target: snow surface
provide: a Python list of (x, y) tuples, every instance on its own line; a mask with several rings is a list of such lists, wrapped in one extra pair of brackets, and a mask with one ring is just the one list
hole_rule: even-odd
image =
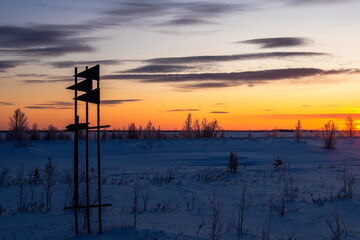
[[(339, 138), (335, 150), (327, 150), (322, 147), (322, 138), (303, 138), (299, 143), (292, 137), (272, 138), (258, 137), (254, 138), (234, 138), (202, 139), (116, 140), (102, 140), (101, 147), (103, 184), (102, 191), (102, 203), (112, 203), (111, 207), (103, 208), (103, 235), (97, 235), (97, 210), (93, 209), (91, 224), (93, 233), (89, 236), (83, 228), (79, 237), (74, 234), (74, 216), (71, 210), (64, 210), (68, 185), (65, 181), (65, 173), (73, 174), (73, 141), (29, 141), (26, 146), (20, 147), (9, 141), (0, 141), (0, 167), (9, 168), (10, 172), (4, 186), (0, 186), (0, 239), (176, 239), (210, 239), (212, 211), (209, 199), (214, 194), (222, 206), (220, 220), (222, 224), (221, 239), (263, 239), (263, 231), (268, 232), (271, 215), (269, 239), (331, 239), (332, 235), (326, 220), (334, 224), (333, 211), (338, 212), (342, 225), (346, 226), (347, 239), (360, 239), (360, 193), (359, 184), (360, 162), (360, 138)], [(17, 173), (24, 163), (25, 176), (30, 176), (32, 171), (38, 166), (41, 175), (50, 156), (57, 169), (56, 177), (57, 181), (53, 198), (53, 209), (49, 212), (40, 211), (22, 212), (17, 209), (19, 198), (19, 185), (16, 180)], [(246, 195), (244, 222), (245, 233), (239, 237), (236, 230), (241, 194), (242, 185), (246, 180), (248, 189)], [(133, 228), (132, 204), (133, 206), (135, 179), (138, 174), (140, 181), (138, 207), (137, 226)], [(345, 198), (341, 190), (343, 186), (344, 167), (347, 180), (354, 176), (355, 181), (352, 198)], [(239, 165), (237, 174), (226, 171), (230, 151), (237, 152)], [(96, 168), (96, 141), (90, 141), (90, 166)], [(36, 184), (34, 202), (43, 198), (43, 184)], [(281, 200), (284, 193), (284, 175), (289, 193), (284, 196), (285, 212), (281, 217)], [(274, 169), (272, 165), (278, 156), (286, 164), (278, 169)], [(84, 165), (85, 148), (82, 140), (80, 146), (80, 165)], [(91, 196), (96, 199), (96, 181), (91, 181)], [(30, 185), (25, 183), (25, 196), (28, 203), (30, 196)], [(188, 209), (185, 199), (195, 198), (193, 208)], [(149, 197), (146, 211), (143, 211), (145, 198), (149, 191)], [(84, 213), (80, 212), (80, 226), (84, 225)], [(96, 174), (90, 174), (91, 180), (96, 178)], [(79, 192), (84, 192), (83, 182)], [(270, 215), (270, 199), (273, 207)]]

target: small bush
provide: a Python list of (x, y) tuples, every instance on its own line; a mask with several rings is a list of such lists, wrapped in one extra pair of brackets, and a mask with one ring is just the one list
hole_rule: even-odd
[(294, 131), (295, 138), (298, 140), (296, 141), (300, 141), (300, 139), (302, 136), (302, 125), (300, 120), (299, 119), (295, 127), (295, 133)]
[(55, 177), (55, 166), (52, 162), (51, 158), (49, 156), (48, 161), (44, 169), (43, 178), (43, 185), (45, 192), (45, 196), (46, 210), (49, 211), (51, 210), (52, 206), (52, 196), (54, 192), (55, 189), (54, 188), (56, 182)]
[(335, 124), (331, 120), (324, 124), (324, 125), (322, 129), (322, 137), (324, 141), (324, 148), (327, 149), (335, 149), (336, 139), (337, 128)]
[(235, 153), (231, 152), (229, 157), (228, 168), (229, 171), (232, 172), (236, 173), (237, 171), (238, 164), (238, 160), (237, 153), (233, 154)]

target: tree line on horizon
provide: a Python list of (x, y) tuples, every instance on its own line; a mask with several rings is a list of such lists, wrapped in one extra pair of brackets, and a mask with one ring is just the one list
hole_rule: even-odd
[[(25, 140), (68, 140), (72, 139), (72, 134), (61, 130), (50, 124), (47, 129), (39, 130), (37, 123), (33, 123), (31, 128), (29, 128), (29, 120), (25, 113), (18, 108), (14, 111), (13, 115), (9, 117), (9, 129), (6, 135), (6, 140), (14, 140), (20, 143)], [(209, 121), (204, 117), (201, 121), (197, 119), (194, 120), (191, 113), (188, 113), (181, 130), (176, 134), (179, 136), (171, 136), (171, 138), (211, 138), (224, 137), (224, 130), (216, 119)], [(157, 139), (169, 137), (162, 132), (159, 125), (157, 129), (152, 122), (148, 121), (147, 125), (143, 128), (140, 124), (137, 128), (136, 123), (132, 122), (122, 129), (116, 129), (108, 131), (102, 130), (102, 139)], [(335, 138), (338, 131), (337, 127), (333, 121), (330, 120), (324, 124), (319, 133), (320, 137), (327, 138), (323, 135), (334, 135), (333, 138)], [(348, 136), (351, 137), (355, 136), (357, 123), (353, 120), (351, 115), (348, 115), (345, 121), (345, 131)], [(299, 119), (293, 131), (294, 131), (294, 137), (299, 141), (303, 134), (302, 124)], [(279, 137), (279, 130), (275, 127), (273, 130), (264, 130), (264, 137)], [(84, 140), (85, 136), (84, 131), (79, 131), (79, 138)], [(250, 132), (248, 137), (252, 137)], [(2, 137), (0, 134), (0, 140)]]

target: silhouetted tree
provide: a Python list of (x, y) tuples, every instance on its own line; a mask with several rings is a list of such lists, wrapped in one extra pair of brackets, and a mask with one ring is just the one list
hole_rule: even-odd
[(12, 117), (9, 117), (10, 121), (9, 122), (9, 131), (7, 135), (7, 139), (10, 140), (15, 140), (21, 143), (25, 138), (26, 131), (28, 130), (28, 123), (29, 125), (28, 119), (24, 112), (22, 112), (20, 108), (16, 109)]
[(45, 138), (45, 140), (55, 140), (56, 138), (56, 134), (58, 130), (56, 127), (51, 124), (48, 127), (47, 132)]
[(192, 120), (192, 116), (190, 112), (187, 116), (187, 117), (183, 125), (183, 131), (184, 137), (189, 138), (191, 138), (193, 135)]
[(150, 120), (147, 124), (146, 128), (144, 130), (144, 138), (147, 139), (152, 139), (156, 137), (156, 130), (151, 121)]
[(347, 117), (345, 123), (345, 128), (348, 133), (350, 137), (353, 137), (355, 134), (356, 123), (353, 121), (355, 120), (353, 120), (351, 115), (350, 115), (348, 116)]
[(302, 136), (302, 125), (300, 120), (298, 120), (297, 124), (295, 126), (295, 137), (297, 140), (298, 141), (299, 141), (301, 136)]
[(138, 137), (137, 132), (135, 131), (137, 131), (135, 123), (130, 123), (128, 126), (127, 133), (128, 131), (127, 138), (130, 139), (137, 139)]
[(37, 126), (38, 126), (37, 123), (33, 123), (30, 133), (30, 140), (40, 140), (40, 136)]

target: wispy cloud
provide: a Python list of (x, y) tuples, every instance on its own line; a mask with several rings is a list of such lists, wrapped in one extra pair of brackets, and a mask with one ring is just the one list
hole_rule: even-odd
[(76, 66), (93, 65), (99, 64), (102, 65), (117, 65), (121, 63), (121, 60), (112, 59), (108, 59), (106, 60), (88, 61), (64, 61), (50, 62), (49, 64), (52, 66), (59, 68), (68, 68)]
[(187, 112), (200, 111), (200, 109), (173, 109), (169, 110), (166, 110), (166, 112)]
[(243, 41), (239, 41), (235, 43), (242, 43), (259, 45), (261, 49), (262, 48), (273, 48), (288, 47), (303, 46), (308, 44), (312, 41), (311, 40), (307, 38), (295, 37), (281, 37), (277, 38), (266, 38), (252, 39)]
[(114, 24), (140, 24), (158, 26), (181, 26), (195, 24), (208, 24), (216, 17), (222, 16), (236, 12), (250, 10), (250, 5), (214, 2), (205, 2), (207, 1), (199, 2), (195, 1), (191, 2), (148, 1), (136, 0), (129, 2), (120, 2), (115, 5), (109, 10), (104, 12), (105, 17), (98, 20), (98, 22)]
[(46, 74), (38, 74), (34, 73), (32, 74), (18, 74), (15, 76), (20, 77), (26, 77), (24, 78), (29, 77), (33, 77), (38, 78), (47, 77), (50, 75)]
[(6, 105), (4, 106), (14, 105), (14, 103), (10, 102), (1, 102), (0, 100), (0, 105)]
[(148, 65), (132, 69), (124, 71), (121, 71), (121, 73), (165, 73), (178, 72), (182, 72), (188, 70), (194, 69), (195, 68), (194, 66), (176, 65), (158, 65), (154, 64), (156, 65)]
[(108, 105), (112, 105), (123, 104), (129, 102), (133, 102), (144, 101), (141, 99), (122, 99), (118, 100), (101, 100), (101, 104)]
[(55, 110), (59, 110), (64, 109), (64, 110), (68, 109), (72, 109), (73, 104), (72, 102), (54, 101), (47, 101), (44, 103), (42, 103), (25, 106), (25, 108), (32, 109), (42, 109)]
[(95, 39), (91, 38), (78, 37), (83, 33), (88, 32), (92, 29), (92, 26), (44, 24), (29, 24), (25, 26), (4, 25), (0, 26), (0, 52), (4, 54), (37, 56), (59, 56), (70, 53), (89, 52), (95, 49), (88, 44)]
[(7, 61), (0, 61), (0, 72), (4, 72), (8, 69), (17, 67), (18, 66), (22, 65), (26, 63), (26, 61), (16, 60), (9, 60)]
[(221, 62), (243, 60), (252, 60), (256, 59), (275, 58), (303, 57), (326, 56), (330, 55), (326, 53), (316, 52), (269, 52), (267, 53), (254, 53), (246, 54), (224, 55), (216, 55), (196, 56), (178, 57), (156, 58), (145, 60), (147, 62), (154, 64), (176, 64), (197, 63)]
[(360, 114), (344, 113), (338, 114), (331, 113), (327, 114), (287, 114), (259, 115), (244, 115), (244, 117), (259, 118), (279, 119), (326, 119), (346, 119), (346, 117), (350, 115), (353, 117), (360, 118)]
[(355, 0), (344, 0), (340, 1), (336, 0), (286, 0), (288, 4), (297, 6), (300, 5), (312, 5), (316, 4), (319, 5), (336, 4), (341, 4), (349, 2), (353, 2)]
[(230, 112), (222, 111), (213, 111), (209, 113), (216, 114), (226, 114)]
[(134, 74), (106, 75), (102, 77), (103, 79), (118, 80), (135, 80), (146, 83), (160, 83), (179, 84), (175, 87), (182, 88), (212, 88), (227, 87), (245, 85), (252, 86), (269, 82), (287, 79), (299, 79), (312, 76), (322, 76), (339, 74), (344, 73), (352, 73), (355, 69), (339, 69), (325, 70), (314, 68), (288, 68), (286, 69), (277, 69), (253, 71), (225, 73), (209, 73), (187, 74)]
[(40, 80), (21, 80), (20, 82), (24, 84), (36, 84), (51, 83), (68, 82), (72, 82), (75, 80), (71, 79), (44, 79)]

